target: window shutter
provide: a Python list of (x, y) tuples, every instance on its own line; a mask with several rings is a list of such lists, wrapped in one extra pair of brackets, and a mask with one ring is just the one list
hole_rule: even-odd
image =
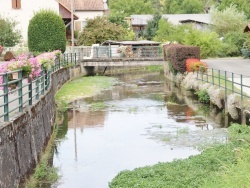
[(16, 7), (17, 9), (21, 9), (21, 0), (16, 0)]
[(80, 21), (75, 21), (75, 30), (77, 31), (81, 31), (82, 29), (82, 22)]
[(12, 0), (12, 9), (16, 9), (16, 0)]

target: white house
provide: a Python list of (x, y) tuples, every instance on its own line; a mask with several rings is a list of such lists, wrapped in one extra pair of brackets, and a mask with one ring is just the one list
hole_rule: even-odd
[[(71, 0), (0, 0), (0, 16), (4, 18), (4, 17), (11, 18), (15, 20), (19, 23), (17, 28), (21, 31), (24, 43), (27, 43), (27, 39), (28, 27), (30, 19), (34, 16), (34, 12), (36, 12), (42, 9), (49, 9), (54, 11), (61, 15), (67, 27), (67, 33), (70, 39), (71, 10)], [(74, 15), (75, 25), (75, 30), (82, 30), (86, 24), (86, 19), (104, 15), (108, 9), (107, 5), (106, 0), (73, 0), (74, 4)]]
[(49, 9), (54, 10), (54, 11), (59, 13), (59, 6), (57, 1), (55, 0), (1, 0), (0, 3), (0, 16), (4, 18), (4, 17), (11, 18), (15, 20), (19, 23), (18, 25), (18, 29), (20, 29), (22, 34), (24, 44), (25, 43), (27, 42), (27, 34), (29, 22), (29, 20), (34, 16), (34, 12), (36, 12), (42, 9)]
[[(106, 13), (108, 9), (107, 0), (74, 0), (74, 13), (78, 19), (76, 20), (75, 21), (75, 25), (74, 30), (81, 31), (86, 25), (86, 21), (88, 18), (92, 19), (98, 16), (102, 16)], [(71, 0), (59, 0), (59, 3), (63, 6), (70, 10), (71, 10)]]

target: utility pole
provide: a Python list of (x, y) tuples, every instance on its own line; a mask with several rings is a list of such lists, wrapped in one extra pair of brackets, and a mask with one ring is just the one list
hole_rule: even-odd
[(74, 57), (74, 13), (73, 15), (74, 11), (74, 0), (71, 0), (71, 48), (72, 56), (70, 57)]

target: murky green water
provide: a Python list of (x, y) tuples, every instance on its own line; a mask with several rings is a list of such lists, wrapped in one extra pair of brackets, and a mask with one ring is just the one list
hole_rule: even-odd
[(166, 81), (163, 76), (158, 73), (144, 73), (128, 74), (118, 76), (121, 82), (110, 91), (106, 91), (97, 96), (77, 101), (74, 104), (74, 108), (68, 112), (57, 141), (53, 160), (54, 166), (59, 168), (59, 174), (62, 176), (59, 182), (51, 187), (69, 188), (67, 187), (82, 188), (104, 188), (108, 187), (108, 182), (121, 171), (127, 169), (131, 170), (137, 167), (155, 164), (159, 162), (167, 162), (175, 159), (186, 158), (200, 153), (199, 148), (214, 142), (225, 142), (226, 138), (226, 128), (221, 128), (226, 126), (223, 115), (215, 109), (211, 109), (207, 106), (200, 105), (194, 98), (190, 97), (190, 93), (184, 94), (174, 87), (172, 83)]

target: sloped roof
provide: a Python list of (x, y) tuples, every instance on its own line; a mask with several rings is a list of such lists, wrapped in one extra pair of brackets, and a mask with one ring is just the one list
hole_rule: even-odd
[[(103, 0), (74, 0), (74, 10), (80, 10), (91, 11), (99, 11), (97, 10), (101, 11), (105, 10), (104, 7), (104, 5)], [(71, 9), (71, 0), (58, 0), (60, 4), (61, 4), (68, 8), (69, 9)]]
[[(168, 19), (169, 22), (175, 25), (177, 25), (181, 23), (181, 21), (187, 20), (201, 23), (210, 24), (211, 24), (211, 22), (210, 15), (208, 14), (163, 14), (162, 17), (166, 19)], [(147, 25), (147, 22), (153, 18), (153, 15), (131, 15), (132, 21), (132, 25)]]

